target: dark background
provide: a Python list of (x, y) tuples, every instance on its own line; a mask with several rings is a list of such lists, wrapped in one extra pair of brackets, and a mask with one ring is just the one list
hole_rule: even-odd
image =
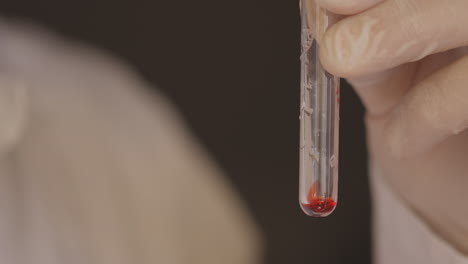
[(4, 0), (0, 6), (3, 16), (22, 17), (45, 25), (69, 37), (82, 40), (112, 52), (133, 65), (147, 79), (155, 84), (176, 103), (194, 132), (226, 171), (232, 183), (239, 190), (266, 237), (267, 242), (264, 263), (317, 263), (321, 264), (350, 263), (370, 263), (370, 205), (367, 181), (364, 131), (362, 119), (363, 109), (353, 91), (345, 83), (342, 90), (340, 174), (340, 205), (333, 215), (325, 219), (314, 219), (306, 216), (300, 211), (297, 200), (298, 173), (299, 95), (299, 52), (300, 28), (298, 0), (196, 0), (147, 0), (143, 1), (93, 0), (68, 1), (60, 0)]

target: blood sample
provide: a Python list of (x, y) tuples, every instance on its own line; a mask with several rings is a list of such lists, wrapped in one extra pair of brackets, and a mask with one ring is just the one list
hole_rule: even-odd
[(303, 0), (301, 10), (302, 32), (301, 75), (300, 148), (300, 165), (299, 198), (300, 204), (303, 210), (307, 215), (319, 217), (327, 216), (333, 212), (337, 204), (338, 178), (338, 151), (339, 119), (339, 79), (329, 73), (322, 67), (319, 57), (319, 44), (317, 40), (335, 20), (334, 16), (316, 5), (315, 0)]
[(327, 198), (318, 196), (319, 191), (316, 190), (318, 182), (315, 182), (311, 187), (309, 193), (307, 197), (307, 203), (301, 203), (301, 206), (304, 211), (309, 215), (315, 216), (318, 214), (322, 215), (331, 213), (335, 208), (336, 207), (336, 203), (334, 199), (329, 197)]

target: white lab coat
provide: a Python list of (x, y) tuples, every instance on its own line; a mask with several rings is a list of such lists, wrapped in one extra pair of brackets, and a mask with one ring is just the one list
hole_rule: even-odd
[(149, 86), (127, 67), (109, 56), (81, 44), (66, 43), (58, 37), (39, 29), (1, 22), (0, 27), (0, 263), (17, 264), (57, 264), (61, 263), (112, 264), (220, 264), (257, 264), (261, 253), (260, 233), (235, 192), (206, 153), (189, 133), (172, 106), (163, 96), (150, 90)]
[(460, 252), (453, 246), (436, 234), (429, 225), (397, 196), (385, 181), (383, 176), (377, 167), (371, 165), (370, 175), (371, 175), (373, 206), (373, 211), (374, 259), (374, 263), (379, 264), (468, 264), (468, 257)]

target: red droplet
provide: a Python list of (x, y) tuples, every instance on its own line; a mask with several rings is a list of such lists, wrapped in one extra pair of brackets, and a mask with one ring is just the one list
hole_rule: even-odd
[(309, 200), (309, 202), (307, 203), (303, 203), (302, 205), (304, 209), (308, 211), (311, 215), (320, 214), (326, 214), (331, 212), (335, 209), (336, 205), (336, 202), (331, 198), (316, 198), (313, 200)]
[(318, 182), (314, 182), (310, 188), (307, 198), (308, 203), (302, 203), (302, 206), (305, 211), (310, 215), (322, 215), (327, 214), (331, 212), (335, 209), (337, 203), (335, 202), (333, 198), (329, 197), (320, 197), (319, 195), (320, 191), (318, 189)]

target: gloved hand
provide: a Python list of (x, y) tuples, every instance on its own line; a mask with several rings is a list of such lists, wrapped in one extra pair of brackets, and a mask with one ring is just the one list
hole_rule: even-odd
[(316, 0), (320, 5), (338, 14), (348, 15), (329, 29), (321, 38), (321, 59), (325, 68), (334, 74), (348, 79), (358, 93), (367, 109), (368, 146), (373, 166), (377, 168), (395, 191), (442, 236), (461, 250), (468, 252), (468, 85), (468, 57), (464, 46), (468, 44), (468, 0)]

